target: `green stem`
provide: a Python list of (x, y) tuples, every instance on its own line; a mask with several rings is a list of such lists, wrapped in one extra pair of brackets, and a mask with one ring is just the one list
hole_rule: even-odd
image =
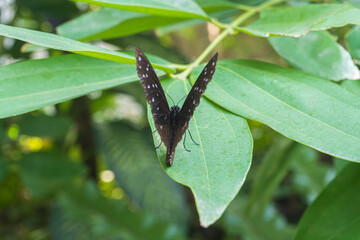
[(189, 64), (187, 68), (182, 72), (180, 74), (172, 75), (170, 76), (172, 77), (180, 79), (185, 80), (192, 70), (198, 66), (215, 48), (225, 37), (232, 34), (238, 30), (234, 29), (236, 27), (244, 22), (252, 16), (258, 12), (272, 5), (286, 1), (287, 0), (271, 0), (269, 1), (264, 3), (256, 7), (248, 8), (250, 9), (238, 17), (226, 27), (226, 29), (221, 32), (216, 38), (213, 42), (211, 42), (208, 46), (202, 53), (193, 63)]

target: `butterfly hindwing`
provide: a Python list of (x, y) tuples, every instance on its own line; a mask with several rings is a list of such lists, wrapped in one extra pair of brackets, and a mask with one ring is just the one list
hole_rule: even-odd
[(170, 137), (169, 132), (170, 120), (169, 116), (170, 112), (169, 106), (162, 87), (158, 78), (152, 66), (149, 61), (140, 49), (136, 47), (135, 51), (136, 55), (136, 60), (137, 72), (146, 95), (146, 99), (150, 106), (153, 117), (155, 124), (155, 126), (159, 133), (162, 140), (167, 147)]

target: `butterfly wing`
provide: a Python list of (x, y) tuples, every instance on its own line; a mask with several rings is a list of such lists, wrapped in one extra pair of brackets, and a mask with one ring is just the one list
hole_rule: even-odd
[(217, 52), (211, 60), (210, 60), (201, 73), (190, 91), (180, 111), (178, 119), (178, 123), (177, 128), (175, 132), (173, 130), (174, 138), (174, 145), (171, 152), (169, 154), (170, 163), (172, 163), (173, 157), (175, 150), (177, 144), (179, 143), (188, 127), (188, 123), (191, 118), (192, 117), (196, 107), (199, 105), (200, 99), (205, 91), (208, 84), (211, 80), (215, 71), (217, 60), (218, 55)]
[(215, 71), (217, 60), (218, 54), (216, 53), (211, 60), (210, 60), (201, 73), (190, 91), (182, 107), (180, 112), (180, 116), (183, 118), (182, 121), (189, 121), (194, 113), (195, 109), (199, 104), (201, 96), (202, 96), (205, 91), (208, 84), (211, 80)]
[(136, 47), (135, 51), (136, 55), (136, 60), (137, 72), (141, 82), (143, 88), (146, 95), (147, 102), (149, 103), (155, 124), (155, 126), (164, 144), (168, 147), (170, 138), (170, 133), (169, 129), (170, 125), (170, 111), (169, 106), (162, 87), (158, 78), (152, 66), (149, 61), (140, 49)]

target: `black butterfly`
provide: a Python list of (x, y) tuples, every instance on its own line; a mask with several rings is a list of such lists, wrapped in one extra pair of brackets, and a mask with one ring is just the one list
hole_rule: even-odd
[(147, 101), (150, 105), (156, 128), (160, 135), (161, 139), (164, 143), (167, 149), (166, 160), (166, 165), (170, 166), (173, 164), (175, 149), (188, 127), (188, 123), (192, 116), (195, 109), (199, 104), (200, 99), (206, 88), (208, 83), (210, 82), (215, 71), (218, 53), (216, 53), (212, 59), (208, 63), (203, 70), (188, 95), (181, 109), (176, 105), (169, 108), (169, 106), (164, 91), (154, 70), (149, 61), (140, 49), (136, 48), (135, 50), (136, 54), (136, 62), (138, 75), (141, 80), (141, 84), (145, 92)]

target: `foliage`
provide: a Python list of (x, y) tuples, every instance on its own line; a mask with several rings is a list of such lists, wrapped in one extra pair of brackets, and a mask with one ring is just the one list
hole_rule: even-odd
[[(360, 128), (358, 122), (360, 118), (360, 74), (358, 66), (360, 57), (360, 9), (357, 3), (271, 0), (221, 1), (189, 0), (174, 1), (78, 0), (72, 2), (58, 0), (51, 4), (45, 0), (5, 2), (0, 7), (2, 11), (11, 13), (0, 19), (0, 83), (0, 145), (0, 237), (7, 239), (296, 239), (356, 239), (358, 235), (359, 197)], [(141, 47), (157, 71), (164, 89), (176, 102), (188, 93), (202, 68), (200, 64), (218, 50), (220, 57), (214, 77), (188, 127), (199, 146), (193, 144), (188, 135), (185, 143), (191, 154), (179, 143), (173, 167), (165, 167), (165, 147), (153, 148), (161, 143), (157, 133), (151, 134), (155, 129), (136, 73), (133, 48)], [(193, 59), (189, 65), (185, 59)]]

